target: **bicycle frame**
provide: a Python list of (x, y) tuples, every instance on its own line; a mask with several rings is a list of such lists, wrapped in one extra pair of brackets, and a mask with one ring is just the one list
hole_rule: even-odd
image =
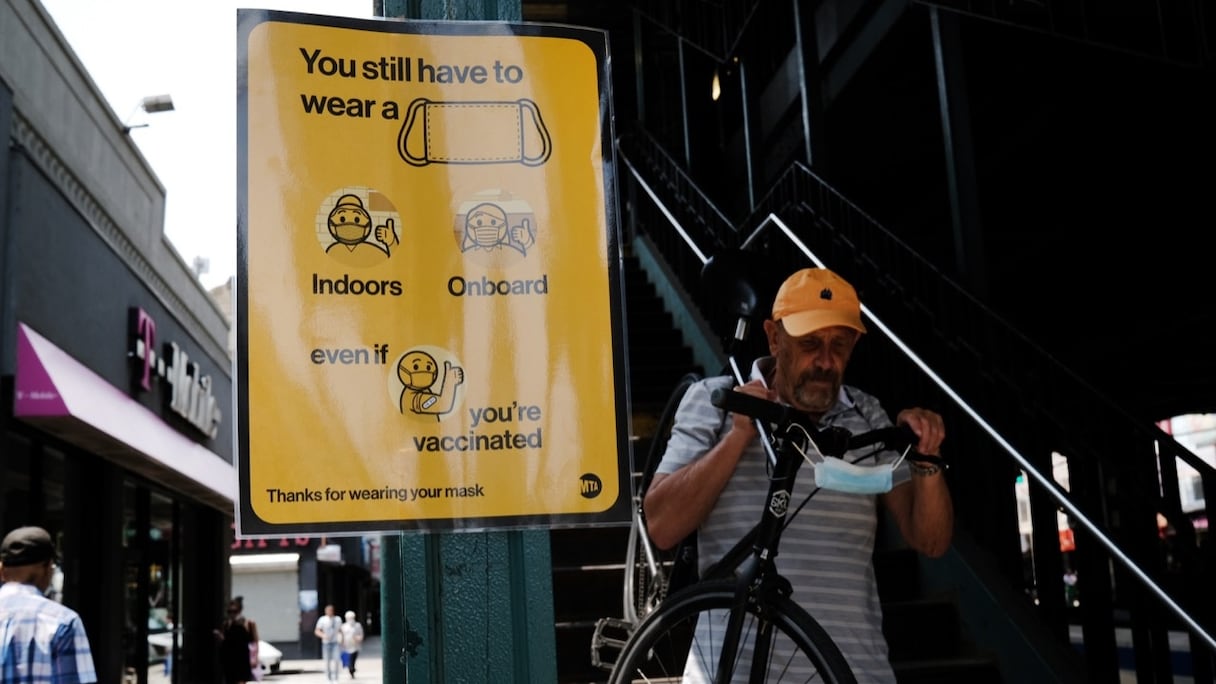
[[(636, 555), (640, 546), (645, 558), (645, 569), (651, 581), (665, 581), (660, 569), (656, 550), (649, 537), (644, 517), (641, 512), (642, 496), (636, 492), (633, 496), (632, 522), (630, 530), (625, 565), (627, 573), (636, 571), (639, 560)], [(624, 620), (634, 625), (641, 619), (637, 609), (639, 597), (635, 595), (636, 583), (626, 582), (623, 611)]]
[[(769, 437), (767, 429), (761, 433), (761, 438), (771, 456), (772, 470), (765, 506), (760, 520), (752, 531), (706, 573), (707, 577), (735, 569), (736, 597), (726, 629), (715, 681), (729, 681), (735, 666), (734, 657), (737, 652), (746, 614), (745, 608), (749, 601), (768, 606), (761, 598), (765, 592), (774, 591), (788, 595), (791, 591), (789, 584), (777, 571), (775, 562), (795, 480), (802, 463), (802, 454), (790, 433), (790, 426), (799, 425), (809, 433), (829, 438), (824, 443), (841, 444), (842, 435), (833, 428), (817, 430), (806, 417), (789, 408), (772, 417), (779, 417), (777, 434)], [(766, 428), (767, 421), (755, 416), (753, 412), (774, 414), (774, 410), (763, 405), (778, 406), (732, 391), (716, 392), (711, 401), (722, 409), (735, 405), (738, 412), (753, 416), (758, 428)], [(767, 648), (771, 633), (766, 628), (757, 634), (753, 650), (760, 652)], [(730, 559), (740, 556), (750, 543), (750, 554), (736, 561)], [(753, 661), (754, 668), (763, 666), (759, 658)], [(847, 431), (843, 435), (843, 447), (847, 448)]]

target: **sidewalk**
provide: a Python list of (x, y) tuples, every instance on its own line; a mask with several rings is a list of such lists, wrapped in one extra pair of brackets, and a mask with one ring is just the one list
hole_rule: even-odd
[[(262, 682), (285, 684), (326, 684), (327, 680), (324, 668), (324, 662), (320, 657), (313, 659), (289, 660), (282, 661), (279, 671), (264, 678)], [(377, 683), (382, 682), (381, 645), (380, 636), (368, 636), (363, 643), (356, 664), (356, 672), (353, 681), (349, 672), (342, 670), (338, 682), (359, 681)]]

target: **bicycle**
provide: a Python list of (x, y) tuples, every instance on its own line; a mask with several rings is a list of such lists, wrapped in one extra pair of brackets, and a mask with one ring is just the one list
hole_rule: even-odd
[(854, 435), (839, 427), (816, 428), (810, 417), (786, 406), (729, 390), (715, 390), (711, 400), (717, 408), (755, 418), (772, 467), (767, 501), (757, 525), (693, 585), (669, 595), (641, 619), (623, 645), (608, 680), (609, 684), (643, 681), (679, 681), (686, 671), (714, 672), (712, 682), (732, 682), (746, 672), (748, 682), (819, 681), (849, 684), (856, 681), (837, 645), (811, 615), (791, 598), (791, 584), (778, 573), (775, 562), (788, 511), (788, 497), (809, 446), (826, 458), (843, 456), (849, 450), (872, 446), (898, 450), (914, 460), (939, 463), (941, 459), (910, 454), (916, 438), (907, 427), (887, 427)]

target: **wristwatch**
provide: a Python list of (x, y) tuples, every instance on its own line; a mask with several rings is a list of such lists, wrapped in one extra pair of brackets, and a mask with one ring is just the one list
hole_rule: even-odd
[(909, 459), (908, 464), (912, 474), (924, 477), (934, 476), (940, 473), (949, 466), (940, 459), (934, 459), (937, 461), (924, 464)]

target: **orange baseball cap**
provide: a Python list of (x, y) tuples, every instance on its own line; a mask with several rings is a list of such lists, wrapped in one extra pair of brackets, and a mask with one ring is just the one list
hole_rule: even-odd
[(860, 318), (860, 303), (853, 286), (832, 271), (822, 268), (806, 268), (798, 271), (787, 278), (778, 290), (772, 309), (773, 320), (782, 322), (787, 333), (797, 338), (827, 327), (842, 326), (852, 328), (862, 333), (867, 332)]

